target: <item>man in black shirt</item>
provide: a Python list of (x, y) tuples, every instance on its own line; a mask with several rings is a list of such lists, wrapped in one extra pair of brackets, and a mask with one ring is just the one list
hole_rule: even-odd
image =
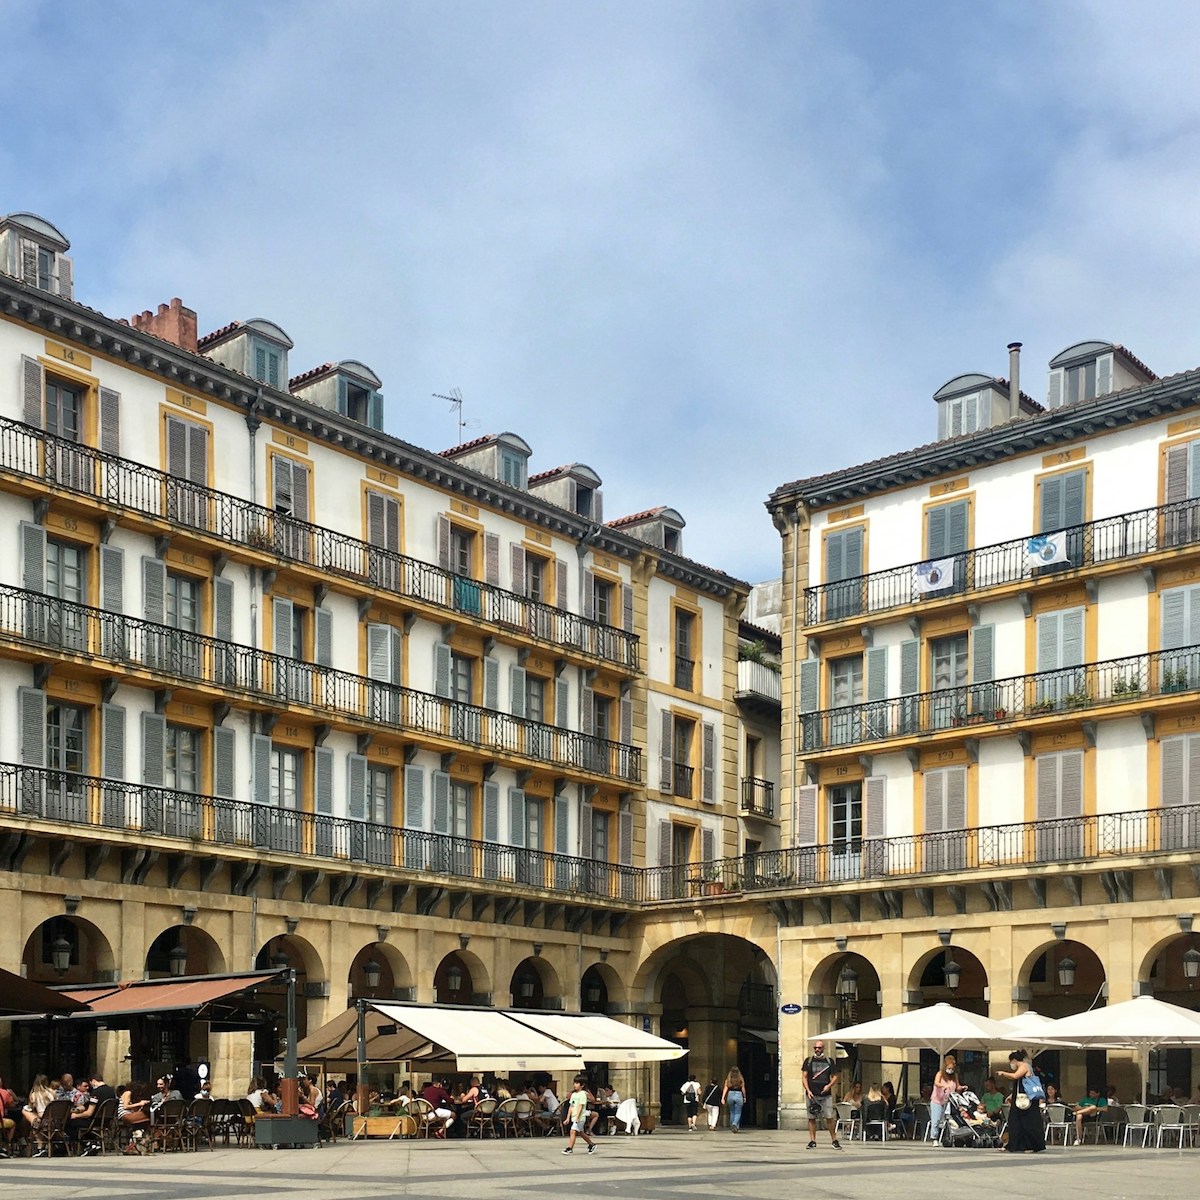
[(810, 1139), (806, 1148), (816, 1149), (817, 1116), (822, 1116), (826, 1121), (833, 1148), (840, 1150), (841, 1146), (836, 1136), (832, 1089), (838, 1078), (833, 1060), (826, 1057), (823, 1040), (817, 1039), (813, 1045), (813, 1054), (802, 1063), (802, 1079), (808, 1107)]

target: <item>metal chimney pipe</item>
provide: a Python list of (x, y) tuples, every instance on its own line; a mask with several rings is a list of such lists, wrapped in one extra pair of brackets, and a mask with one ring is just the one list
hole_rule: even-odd
[(1020, 412), (1020, 384), (1019, 375), (1020, 371), (1019, 360), (1022, 343), (1018, 342), (1008, 343), (1009, 359), (1010, 389), (1010, 403), (1011, 407), (1010, 418), (1016, 418)]

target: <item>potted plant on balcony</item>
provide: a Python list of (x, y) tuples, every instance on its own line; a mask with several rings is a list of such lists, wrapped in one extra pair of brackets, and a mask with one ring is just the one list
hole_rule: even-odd
[(1089, 706), (1092, 702), (1089, 693), (1085, 690), (1079, 690), (1068, 694), (1064, 698), (1064, 704), (1069, 709), (1075, 709)]
[(1185, 690), (1189, 687), (1189, 674), (1187, 668), (1180, 668), (1176, 670), (1168, 669), (1163, 672), (1162, 691), (1167, 692), (1177, 692)]
[(1141, 694), (1141, 685), (1138, 679), (1134, 678), (1117, 677), (1112, 686), (1112, 697), (1119, 698), (1132, 699)]
[(268, 550), (273, 548), (272, 539), (270, 533), (264, 526), (256, 524), (250, 526), (246, 529), (244, 541), (246, 545), (254, 548)]
[(1051, 698), (1047, 697), (1031, 705), (1028, 710), (1029, 714), (1034, 715), (1040, 715), (1054, 711), (1056, 707), (1055, 701)]

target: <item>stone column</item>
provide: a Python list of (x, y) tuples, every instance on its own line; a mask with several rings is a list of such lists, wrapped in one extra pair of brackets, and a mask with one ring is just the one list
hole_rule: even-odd
[(249, 1032), (213, 1032), (209, 1038), (211, 1090), (214, 1097), (236, 1099), (247, 1095), (254, 1070), (253, 1057), (253, 1034)]

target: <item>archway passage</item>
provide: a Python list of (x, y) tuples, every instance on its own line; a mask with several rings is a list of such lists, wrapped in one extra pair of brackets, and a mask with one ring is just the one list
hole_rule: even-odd
[(630, 997), (635, 1003), (643, 997), (651, 1010), (658, 1008), (658, 1034), (689, 1049), (687, 1057), (659, 1064), (656, 1081), (647, 1078), (640, 1088), (656, 1083), (662, 1119), (668, 1123), (683, 1123), (681, 1087), (693, 1073), (704, 1090), (710, 1081), (722, 1081), (732, 1066), (738, 1066), (745, 1077), (751, 1101), (743, 1115), (743, 1125), (769, 1125), (774, 1123), (778, 1090), (778, 1026), (775, 967), (764, 951), (753, 942), (728, 934), (703, 934), (675, 941), (658, 949), (639, 969)]
[[(324, 968), (315, 947), (306, 939), (294, 934), (273, 936), (256, 955), (255, 969), (294, 970), (296, 974), (295, 995), (296, 1035), (299, 1041), (308, 1033), (308, 990), (324, 981)], [(254, 1074), (269, 1077), (275, 1072), (275, 1062), (285, 1051), (287, 1016), (287, 984), (282, 981), (257, 988), (257, 995), (264, 1008), (274, 1014), (273, 1024), (259, 1026), (254, 1035)]]

